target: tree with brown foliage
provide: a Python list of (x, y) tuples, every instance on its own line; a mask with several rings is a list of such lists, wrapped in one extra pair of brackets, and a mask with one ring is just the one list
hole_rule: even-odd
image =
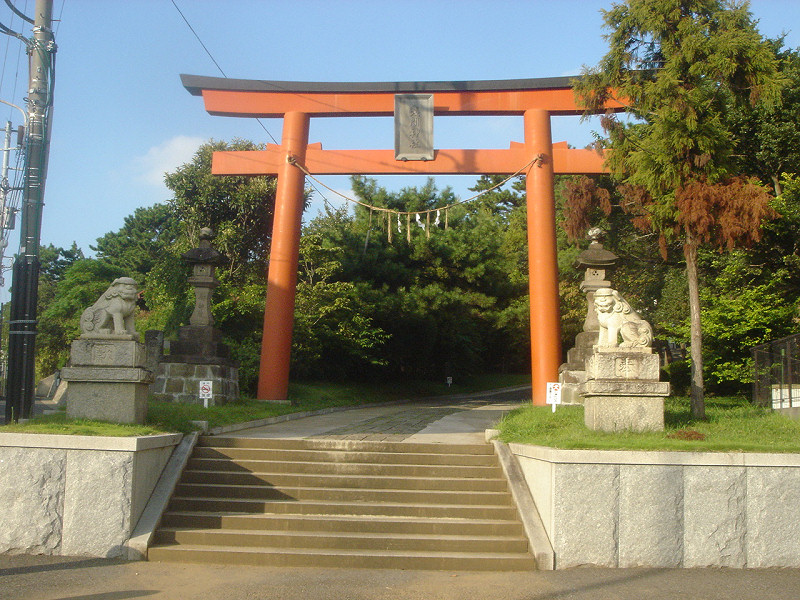
[(758, 32), (746, 3), (720, 0), (628, 0), (603, 12), (610, 48), (596, 69), (587, 69), (576, 85), (576, 95), (589, 114), (597, 111), (612, 94), (624, 101), (628, 120), (621, 120), (609, 112), (602, 121), (611, 151), (606, 163), (623, 197), (622, 205), (637, 227), (659, 233), (663, 252), (672, 240), (682, 244), (689, 287), (692, 368), (691, 407), (694, 418), (705, 419), (697, 248), (702, 243), (712, 244), (723, 249), (754, 242), (760, 234), (760, 221), (770, 216), (769, 193), (756, 182), (734, 177), (732, 155), (735, 141), (725, 115), (732, 106), (778, 99), (781, 84), (774, 52)]

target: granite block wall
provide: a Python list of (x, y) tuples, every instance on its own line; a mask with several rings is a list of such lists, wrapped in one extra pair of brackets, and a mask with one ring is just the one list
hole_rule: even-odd
[(557, 569), (589, 564), (610, 567), (800, 567), (800, 519), (796, 518), (800, 501), (800, 456), (788, 454), (649, 452), (562, 450), (510, 443), (510, 449), (518, 458), (554, 550)]
[(23, 554), (80, 555), (99, 557), (116, 557), (124, 554), (123, 544), (128, 540), (166, 463), (182, 436), (173, 434), (132, 438), (114, 438), (0, 433), (0, 506), (4, 507), (3, 523), (0, 529), (0, 553)]

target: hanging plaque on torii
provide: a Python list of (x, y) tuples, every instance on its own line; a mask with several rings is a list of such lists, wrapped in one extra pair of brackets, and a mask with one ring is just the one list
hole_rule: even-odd
[(432, 94), (395, 94), (395, 103), (394, 119), (395, 131), (395, 160), (421, 160), (426, 161), (434, 159), (433, 133), (433, 125), (434, 107)]
[[(533, 404), (546, 405), (547, 382), (557, 381), (561, 352), (554, 191), (554, 174), (603, 173), (603, 156), (592, 150), (569, 149), (566, 143), (551, 143), (551, 115), (579, 115), (583, 112), (574, 101), (570, 77), (495, 81), (350, 83), (283, 82), (217, 78), (180, 75), (186, 90), (203, 98), (206, 110), (212, 115), (244, 117), (284, 118), (281, 145), (269, 144), (264, 150), (214, 152), (211, 171), (218, 175), (277, 175), (277, 184), (270, 254), (258, 390), (259, 400), (285, 400), (287, 396), (294, 305), (304, 194), (305, 172), (315, 175), (346, 174), (514, 174), (525, 165), (528, 233), (532, 387)], [(308, 142), (310, 118), (394, 116), (397, 95), (430, 95), (432, 105), (430, 139), (422, 126), (424, 113), (413, 114), (413, 103), (408, 104), (411, 123), (420, 118), (418, 126), (411, 125), (407, 146), (399, 145), (393, 150), (329, 150)], [(512, 115), (523, 116), (524, 143), (511, 143), (508, 149), (433, 149), (432, 116)], [(622, 110), (617, 102), (605, 108)], [(415, 152), (426, 141), (425, 152)]]

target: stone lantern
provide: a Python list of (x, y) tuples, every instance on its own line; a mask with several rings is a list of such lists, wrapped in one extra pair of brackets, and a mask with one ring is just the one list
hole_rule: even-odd
[(588, 248), (579, 254), (574, 266), (577, 270), (584, 269), (584, 279), (580, 286), (580, 290), (586, 294), (587, 302), (587, 313), (582, 334), (578, 334), (576, 341), (576, 347), (591, 347), (597, 343), (597, 335), (599, 328), (596, 312), (594, 308), (594, 295), (596, 290), (611, 287), (610, 281), (606, 280), (607, 271), (614, 268), (618, 259), (616, 255), (604, 248), (600, 240), (604, 233), (600, 228), (592, 228), (587, 233), (587, 237), (591, 240)]
[(584, 279), (580, 285), (580, 290), (586, 294), (587, 310), (582, 331), (576, 336), (575, 345), (567, 352), (567, 362), (560, 367), (559, 380), (562, 384), (562, 401), (566, 404), (582, 403), (582, 399), (578, 393), (578, 386), (586, 381), (585, 360), (593, 355), (593, 347), (598, 343), (599, 325), (594, 305), (594, 294), (598, 289), (611, 287), (610, 282), (606, 279), (608, 272), (614, 268), (618, 259), (616, 255), (603, 247), (601, 240), (604, 234), (603, 230), (595, 227), (586, 232), (590, 242), (589, 247), (580, 253), (574, 264), (575, 269), (584, 270)]
[(221, 332), (214, 327), (214, 320), (211, 310), (211, 297), (219, 282), (215, 276), (215, 267), (222, 262), (222, 255), (211, 246), (213, 231), (208, 228), (202, 228), (200, 234), (199, 246), (184, 253), (183, 257), (192, 267), (192, 274), (187, 281), (193, 286), (195, 297), (195, 306), (188, 325), (179, 328), (178, 339), (170, 343), (170, 353), (161, 358), (153, 391), (154, 398), (170, 401), (190, 403), (200, 402), (200, 392), (201, 382), (206, 388), (211, 387), (208, 404), (222, 404), (238, 398), (238, 363), (229, 358), (229, 349), (222, 342)]
[(212, 292), (220, 284), (215, 275), (215, 266), (221, 262), (221, 255), (210, 245), (213, 234), (211, 228), (202, 228), (200, 232), (200, 239), (199, 246), (186, 252), (182, 256), (192, 267), (193, 272), (187, 281), (194, 287), (195, 307), (189, 321), (191, 326), (206, 327), (214, 325), (214, 320), (210, 309)]

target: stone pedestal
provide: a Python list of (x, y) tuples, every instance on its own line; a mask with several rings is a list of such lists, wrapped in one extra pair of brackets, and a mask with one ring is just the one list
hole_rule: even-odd
[(96, 337), (83, 335), (72, 343), (70, 365), (61, 370), (62, 379), (68, 382), (67, 417), (72, 418), (81, 418), (114, 422), (143, 424), (146, 416), (149, 387), (153, 380), (152, 372), (145, 368), (145, 347), (130, 336), (120, 335)]
[(178, 340), (171, 341), (169, 354), (161, 356), (152, 390), (154, 399), (162, 401), (188, 403), (204, 403), (199, 397), (200, 381), (211, 381), (212, 397), (209, 401), (209, 405), (225, 404), (239, 398), (238, 362), (229, 358), (229, 349), (222, 343), (220, 331), (210, 326), (189, 325), (179, 328)]
[(166, 356), (158, 366), (155, 381), (152, 387), (152, 395), (155, 400), (191, 404), (200, 404), (204, 402), (199, 397), (200, 381), (211, 381), (212, 389), (212, 398), (208, 401), (209, 406), (225, 404), (239, 398), (238, 365), (235, 361), (220, 359), (217, 364), (210, 364), (207, 359), (197, 359), (198, 362), (172, 362), (172, 356)]
[(587, 359), (585, 365), (587, 380), (580, 388), (584, 401), (586, 426), (593, 430), (610, 431), (659, 431), (664, 429), (664, 398), (669, 395), (670, 388), (669, 383), (659, 381), (660, 357), (649, 348), (596, 348), (592, 356)]
[(634, 396), (594, 396), (586, 395), (584, 399), (584, 423), (590, 429), (610, 432), (631, 431), (641, 432), (648, 431), (662, 431), (664, 427), (664, 397)]

